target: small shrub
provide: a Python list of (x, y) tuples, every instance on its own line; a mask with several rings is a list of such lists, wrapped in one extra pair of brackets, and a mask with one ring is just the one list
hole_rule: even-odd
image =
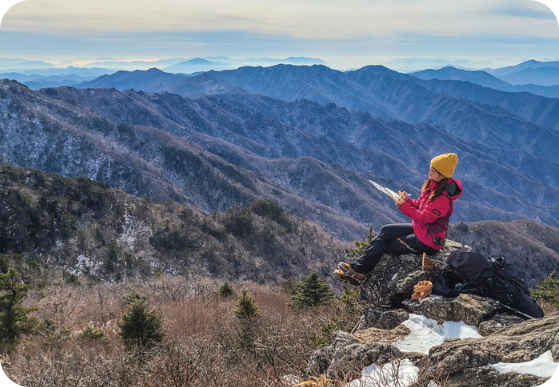
[(27, 316), (31, 312), (37, 310), (36, 306), (28, 308), (21, 305), (22, 301), (24, 300), (31, 285), (21, 284), (19, 274), (14, 268), (9, 268), (7, 274), (0, 274), (0, 342), (5, 343), (18, 343), (21, 334), (25, 334), (34, 333), (39, 325), (39, 320)]
[(41, 289), (46, 288), (44, 287), (48, 286), (48, 282), (45, 280), (38, 280), (35, 285), (36, 288)]
[(254, 344), (257, 333), (258, 323), (258, 318), (260, 315), (259, 308), (254, 299), (248, 292), (246, 288), (243, 288), (240, 299), (236, 302), (234, 311), (235, 315), (239, 321), (239, 328), (237, 332), (238, 336), (238, 345), (245, 350), (252, 348)]
[(119, 335), (123, 338), (127, 346), (134, 346), (142, 348), (147, 348), (151, 347), (157, 343), (162, 341), (166, 334), (166, 332), (163, 327), (163, 320), (161, 315), (154, 309), (150, 310), (145, 296), (134, 294), (127, 299), (127, 308), (122, 316), (122, 320), (116, 322), (120, 329)]
[(531, 291), (531, 296), (537, 301), (545, 301), (551, 304), (557, 308), (559, 308), (559, 279), (557, 279), (556, 273), (557, 272), (553, 271), (548, 278), (545, 279), (536, 284), (536, 288)]
[(83, 329), (81, 335), (80, 333), (80, 338), (87, 340), (100, 340), (104, 342), (108, 342), (110, 338), (106, 335), (102, 329), (96, 329), (90, 325), (88, 325)]
[(235, 303), (235, 307), (234, 312), (237, 318), (242, 321), (248, 320), (252, 318), (256, 317), (260, 315), (259, 309), (257, 304), (253, 297), (249, 294), (247, 289), (243, 287), (240, 299)]
[(235, 292), (234, 291), (233, 287), (226, 281), (220, 286), (219, 291), (220, 296), (225, 297), (233, 296)]
[(312, 272), (304, 278), (296, 287), (291, 298), (292, 299), (288, 305), (293, 309), (297, 310), (303, 307), (313, 307), (326, 304), (335, 297), (334, 293), (324, 281), (319, 279), (317, 272)]
[(76, 285), (76, 286), (80, 284), (79, 279), (77, 275), (71, 273), (64, 269), (62, 269), (63, 271), (63, 278), (64, 280), (67, 284)]

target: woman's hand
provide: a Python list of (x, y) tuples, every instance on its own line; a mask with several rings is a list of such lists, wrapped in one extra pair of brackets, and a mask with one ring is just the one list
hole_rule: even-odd
[(395, 203), (395, 205), (399, 207), (401, 205), (406, 201), (401, 197), (400, 196), (398, 197), (392, 197), (392, 198)]
[(409, 199), (408, 194), (406, 191), (398, 191), (398, 195), (405, 201), (407, 201)]

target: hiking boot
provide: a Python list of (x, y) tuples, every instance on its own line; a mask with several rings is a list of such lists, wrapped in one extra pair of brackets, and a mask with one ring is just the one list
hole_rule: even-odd
[(420, 281), (418, 284), (414, 285), (413, 289), (415, 293), (413, 294), (411, 298), (415, 300), (429, 296), (432, 292), (432, 288), (433, 286), (432, 282), (428, 281)]
[(355, 279), (348, 277), (344, 274), (342, 270), (336, 269), (333, 274), (334, 276), (338, 281), (346, 283), (351, 285), (357, 287), (361, 285), (361, 282)]
[(344, 262), (340, 262), (339, 264), (338, 262), (338, 269), (342, 271), (345, 276), (356, 280), (361, 283), (365, 281), (367, 276), (364, 274), (358, 273), (354, 271), (350, 265), (350, 264)]

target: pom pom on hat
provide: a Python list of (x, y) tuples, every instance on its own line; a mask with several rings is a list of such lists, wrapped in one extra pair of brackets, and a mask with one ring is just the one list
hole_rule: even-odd
[(437, 156), (431, 160), (431, 165), (442, 175), (447, 178), (451, 178), (454, 172), (456, 166), (458, 162), (458, 156), (454, 153), (448, 153)]

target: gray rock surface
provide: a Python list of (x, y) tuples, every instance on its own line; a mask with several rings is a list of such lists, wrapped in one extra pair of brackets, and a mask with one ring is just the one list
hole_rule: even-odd
[[(459, 386), (477, 386), (481, 385), (498, 386), (534, 386), (543, 383), (546, 379), (526, 375), (522, 376), (518, 374), (513, 378), (508, 374), (500, 374), (484, 369), (487, 365), (501, 362), (516, 363), (531, 361), (547, 351), (552, 350), (554, 361), (558, 361), (558, 355), (556, 338), (559, 332), (559, 313), (540, 319), (530, 320), (504, 328), (483, 338), (473, 339), (447, 339), (442, 345), (434, 347), (430, 350), (426, 362), (427, 366), (420, 370), (420, 375), (444, 375), (450, 379), (446, 387)], [(519, 384), (520, 378), (524, 384)]]
[(478, 332), (483, 336), (487, 336), (496, 332), (499, 330), (512, 325), (521, 323), (525, 320), (514, 315), (500, 314), (496, 314), (488, 320), (483, 322), (479, 324), (478, 328)]
[(361, 298), (374, 306), (381, 307), (401, 307), (404, 300), (410, 299), (414, 285), (421, 281), (432, 281), (433, 283), (439, 272), (449, 269), (446, 260), (450, 253), (462, 247), (461, 244), (451, 241), (447, 241), (447, 245), (438, 253), (432, 257), (433, 266), (433, 270), (422, 270), (422, 256), (415, 254), (411, 254), (396, 256), (389, 254), (383, 255), (375, 268), (369, 275), (366, 281), (361, 287)]
[(374, 363), (379, 364), (383, 364), (395, 358), (401, 358), (404, 354), (395, 347), (390, 344), (388, 340), (398, 336), (397, 332), (386, 331), (384, 340), (378, 331), (373, 340), (366, 338), (366, 334), (361, 333), (361, 337), (340, 331), (335, 334), (331, 344), (315, 352), (311, 357), (307, 370), (308, 374), (318, 376), (324, 374), (328, 378), (336, 377), (350, 381), (354, 379), (359, 378), (362, 368)]
[(369, 328), (373, 327), (383, 329), (393, 329), (409, 318), (409, 312), (404, 309), (393, 309), (374, 307), (368, 307), (363, 311), (364, 321), (363, 328)]
[[(317, 376), (323, 374), (330, 378), (343, 377), (347, 381), (360, 377), (361, 368), (374, 363), (383, 364), (390, 360), (408, 358), (419, 368), (418, 386), (433, 386), (432, 382), (449, 387), (483, 386), (488, 387), (519, 387), (540, 385), (548, 379), (533, 375), (514, 373), (501, 373), (487, 366), (498, 362), (515, 363), (531, 361), (550, 350), (555, 361), (559, 361), (559, 313), (544, 318), (525, 321), (518, 317), (504, 314), (495, 300), (475, 295), (463, 294), (455, 298), (429, 297), (421, 301), (411, 299), (414, 285), (423, 280), (432, 280), (443, 270), (448, 270), (446, 259), (450, 253), (462, 246), (451, 242), (448, 247), (433, 257), (434, 270), (421, 270), (421, 256), (411, 255), (396, 256), (384, 255), (361, 289), (361, 297), (372, 305), (364, 309), (363, 322), (358, 331), (352, 334), (337, 331), (331, 344), (313, 354), (309, 364), (308, 373)], [(402, 324), (411, 313), (423, 315), (441, 324), (445, 321), (460, 321), (478, 328), (481, 338), (448, 338), (440, 345), (432, 347), (427, 355), (401, 351), (394, 345), (409, 334), (410, 330)]]
[(386, 307), (390, 308), (401, 307), (403, 301), (409, 299), (413, 291), (413, 286), (421, 281), (429, 281), (433, 282), (440, 271), (449, 268), (442, 259), (433, 259), (434, 270), (422, 270), (422, 257), (414, 254), (397, 256), (389, 254), (385, 254), (381, 259), (373, 271), (369, 275), (365, 283), (361, 287), (361, 298), (376, 307)]
[(423, 315), (437, 321), (440, 325), (445, 321), (462, 321), (469, 325), (478, 326), (484, 321), (494, 314), (499, 306), (497, 301), (484, 297), (468, 294), (461, 294), (455, 298), (425, 298), (421, 303), (417, 300), (407, 300), (402, 303), (411, 313)]

